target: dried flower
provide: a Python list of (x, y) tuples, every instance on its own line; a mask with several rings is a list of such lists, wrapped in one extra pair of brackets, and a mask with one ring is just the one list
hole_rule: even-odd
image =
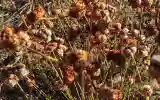
[(34, 9), (34, 13), (38, 19), (43, 18), (43, 17), (45, 13), (44, 9), (42, 7), (38, 7)]
[(88, 52), (83, 50), (76, 50), (75, 55), (76, 53), (76, 55), (79, 59), (80, 60), (87, 60), (88, 58)]
[(107, 39), (106, 35), (102, 34), (98, 35), (98, 41), (100, 41), (100, 43), (104, 43), (108, 40)]
[(116, 28), (119, 30), (121, 30), (122, 25), (120, 24), (122, 23), (116, 23)]
[(118, 74), (116, 74), (113, 78), (112, 80), (113, 84), (119, 84), (119, 83), (124, 81), (124, 77), (122, 75)]
[(110, 14), (108, 10), (104, 10), (103, 12), (105, 16), (109, 16)]
[(57, 52), (59, 56), (63, 57), (64, 53), (64, 50), (62, 49), (57, 49)]
[(51, 36), (52, 35), (52, 31), (49, 29), (45, 27), (44, 30), (47, 35), (47, 36)]
[(152, 87), (149, 85), (144, 85), (142, 88), (142, 93), (146, 96), (148, 97), (152, 95), (153, 93)]
[(29, 74), (30, 73), (29, 70), (24, 67), (22, 67), (21, 69), (20, 67), (20, 71), (19, 69), (21, 77), (27, 77)]
[(57, 37), (54, 39), (62, 44), (64, 44), (64, 39), (59, 37)]
[(110, 30), (109, 32), (109, 29), (106, 28), (104, 31), (104, 34), (107, 34), (105, 35), (109, 34)]
[(60, 44), (59, 47), (61, 50), (62, 48), (64, 52), (65, 51), (69, 48), (64, 45)]
[(140, 39), (143, 41), (145, 41), (146, 37), (145, 35), (140, 35)]
[[(31, 43), (29, 35), (25, 32), (23, 31), (19, 31), (15, 34), (17, 34), (19, 38), (19, 43), (20, 41), (22, 45), (30, 46), (31, 46)], [(27, 44), (28, 45), (26, 45), (26, 44)]]
[(137, 47), (133, 46), (134, 47), (130, 47), (131, 50), (134, 55), (137, 51)]
[(113, 89), (112, 91), (113, 95), (112, 99), (113, 97), (113, 100), (121, 100), (123, 97), (123, 95), (121, 91), (119, 90)]
[(54, 13), (58, 15), (60, 15), (62, 12), (62, 10), (60, 9), (54, 9)]
[(125, 40), (129, 38), (127, 34), (126, 34), (122, 36), (122, 39), (126, 39)]
[(129, 32), (129, 29), (127, 28), (123, 28), (122, 31), (125, 35), (126, 34)]
[(132, 85), (135, 81), (135, 76), (128, 76), (127, 79)]
[(10, 25), (6, 24), (4, 26), (4, 33), (9, 34), (7, 35), (12, 35), (14, 33), (14, 29), (8, 26)]
[(143, 56), (143, 57), (147, 57), (149, 54), (147, 50), (143, 50), (141, 51)]
[(76, 0), (76, 7), (80, 10), (84, 8), (84, 4), (83, 0)]
[(9, 85), (11, 85), (13, 87), (18, 84), (19, 79), (16, 75), (12, 74), (10, 74), (8, 78)]

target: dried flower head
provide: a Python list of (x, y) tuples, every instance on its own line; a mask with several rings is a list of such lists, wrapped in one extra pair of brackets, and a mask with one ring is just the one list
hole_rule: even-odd
[(62, 49), (57, 49), (57, 52), (59, 56), (63, 57), (64, 53), (64, 50)]
[(135, 82), (136, 77), (133, 75), (131, 75), (127, 77), (127, 79), (131, 85), (132, 84)]
[(143, 42), (144, 41), (146, 40), (146, 36), (142, 34), (141, 36), (140, 34), (140, 38)]
[(107, 40), (107, 36), (103, 34), (99, 34), (101, 35), (98, 35), (98, 41), (100, 41), (100, 43), (105, 43)]
[(43, 17), (45, 13), (44, 9), (42, 7), (38, 7), (34, 9), (34, 13), (38, 19), (43, 18)]
[(130, 47), (130, 49), (134, 55), (137, 51), (137, 47), (133, 46), (134, 47)]
[(142, 87), (142, 91), (143, 95), (147, 96), (151, 96), (153, 94), (153, 90), (151, 86), (149, 85), (145, 85)]
[(126, 34), (129, 32), (129, 29), (127, 28), (123, 28), (122, 31), (125, 35)]
[(76, 50), (75, 52), (76, 56), (80, 59), (78, 60), (87, 60), (88, 58), (88, 52), (83, 50)]
[(4, 33), (9, 34), (7, 35), (12, 35), (14, 33), (14, 29), (7, 24), (5, 24), (4, 27)]
[(136, 29), (134, 29), (133, 32), (134, 35), (137, 36), (140, 34), (140, 31)]
[(22, 67), (21, 69), (20, 67), (20, 71), (19, 69), (21, 77), (27, 77), (29, 74), (30, 73), (29, 70), (24, 67)]
[(80, 10), (82, 10), (84, 8), (84, 4), (83, 0), (76, 0), (76, 7)]
[(13, 87), (18, 84), (19, 79), (16, 75), (12, 74), (10, 74), (8, 78), (8, 82), (10, 86), (11, 85)]

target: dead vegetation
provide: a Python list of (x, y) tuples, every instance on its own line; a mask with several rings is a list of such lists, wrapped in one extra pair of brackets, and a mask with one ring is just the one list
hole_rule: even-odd
[(0, 76), (0, 99), (5, 100), (159, 100), (160, 96), (159, 92), (160, 74), (159, 75), (160, 67), (157, 63), (152, 64), (150, 60), (153, 54), (159, 54), (159, 43), (160, 19), (159, 21), (160, 3), (158, 0), (74, 0), (76, 1), (68, 0), (69, 1), (56, 0), (2, 0), (0, 6), (2, 10), (0, 16), (1, 23), (0, 46)]

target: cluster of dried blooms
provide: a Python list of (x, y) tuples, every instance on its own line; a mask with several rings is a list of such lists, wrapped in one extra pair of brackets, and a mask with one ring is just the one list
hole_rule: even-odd
[[(83, 84), (86, 89), (87, 90), (83, 91), (95, 96), (99, 93), (98, 97), (103, 100), (121, 100), (123, 97), (123, 93), (124, 86), (120, 86), (121, 82), (126, 82), (133, 86), (137, 82), (141, 81), (140, 73), (134, 71), (135, 70), (139, 70), (135, 63), (140, 67), (147, 67), (151, 64), (147, 61), (150, 56), (152, 46), (148, 42), (153, 35), (154, 39), (159, 35), (159, 28), (154, 20), (149, 21), (145, 23), (139, 23), (143, 25), (141, 28), (133, 28), (115, 20), (114, 14), (119, 12), (120, 10), (108, 4), (103, 1), (91, 0), (77, 0), (73, 6), (69, 9), (61, 10), (63, 9), (55, 9), (54, 11), (58, 17), (62, 18), (71, 18), (76, 19), (85, 20), (86, 24), (85, 28), (87, 32), (88, 46), (88, 50), (72, 48), (67, 47), (68, 41), (72, 42), (80, 35), (83, 30), (83, 26), (80, 26), (80, 24), (72, 24), (67, 35), (69, 37), (64, 39), (64, 37), (56, 36), (53, 31), (54, 26), (52, 21), (48, 20), (51, 18), (46, 18), (47, 14), (45, 13), (45, 9), (41, 7), (37, 7), (24, 18), (22, 19), (22, 23), (17, 27), (12, 27), (6, 24), (4, 26), (2, 34), (0, 36), (0, 48), (8, 48), (19, 51), (22, 51), (29, 48), (34, 49), (39, 54), (43, 56), (46, 54), (50, 54), (50, 56), (45, 56), (46, 59), (50, 61), (55, 61), (52, 57), (50, 57), (54, 55), (62, 62), (59, 62), (56, 60), (59, 66), (54, 69), (58, 69), (62, 70), (62, 83), (57, 88), (52, 88), (57, 91), (65, 91), (69, 88), (72, 88), (76, 82), (81, 83), (82, 78), (85, 83)], [(36, 88), (36, 83), (34, 75), (30, 77), (31, 73), (25, 65), (21, 64), (13, 68), (6, 68), (8, 73), (8, 84), (14, 87), (19, 84), (20, 80), (26, 80), (27, 86), (31, 89)], [(151, 0), (128, 0), (131, 6), (138, 9), (142, 8), (141, 12), (137, 11), (139, 15), (142, 11), (146, 11), (142, 9), (149, 9), (151, 14), (155, 8), (151, 8), (153, 1)], [(151, 96), (153, 92), (152, 88), (148, 85), (144, 85), (141, 92), (147, 98)], [(133, 70), (132, 74), (122, 75), (124, 74), (116, 76), (117, 72), (123, 71), (127, 73), (125, 69), (129, 70), (127, 66), (131, 66)], [(11, 75), (8, 71), (9, 69), (18, 70), (18, 73), (13, 73)], [(151, 33), (152, 32), (151, 36), (146, 35), (145, 32), (141, 32), (142, 28), (147, 32)], [(150, 71), (158, 73), (154, 68), (150, 68)], [(111, 65), (105, 63), (111, 61)], [(130, 61), (131, 65), (127, 65), (128, 61)], [(109, 69), (108, 66), (114, 67)], [(109, 87), (114, 84), (116, 86)], [(43, 53), (39, 53), (40, 50)], [(106, 68), (108, 72), (106, 74)], [(111, 76), (114, 79), (110, 79)], [(148, 70), (147, 68), (144, 70)]]

